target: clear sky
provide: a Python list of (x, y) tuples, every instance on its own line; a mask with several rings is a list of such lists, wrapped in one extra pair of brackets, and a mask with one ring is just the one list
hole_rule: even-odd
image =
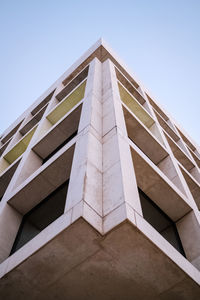
[(50, 0), (0, 0), (0, 77), (1, 89), (0, 134), (26, 109), (72, 64), (94, 43), (101, 37), (104, 38), (147, 88), (151, 91), (155, 98), (200, 145), (200, 94), (199, 90), (200, 82), (200, 0), (121, 0), (84, 1)]

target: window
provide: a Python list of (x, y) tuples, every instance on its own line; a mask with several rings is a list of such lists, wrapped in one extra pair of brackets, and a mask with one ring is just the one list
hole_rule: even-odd
[(3, 139), (2, 137), (1, 141), (4, 145), (8, 140), (12, 138), (14, 134), (15, 134), (22, 123), (24, 119), (16, 126), (5, 136), (3, 136)]
[(139, 194), (141, 202), (142, 209), (144, 217), (165, 239), (178, 250), (181, 254), (185, 256), (184, 250), (175, 224), (154, 202), (141, 190), (139, 188)]
[(34, 108), (31, 112), (31, 113), (33, 116), (37, 114), (45, 105), (46, 107), (46, 104), (48, 104), (52, 97), (55, 91), (54, 89), (49, 95)]
[(55, 149), (46, 157), (43, 159), (43, 164), (48, 160), (57, 152), (72, 139), (77, 135), (78, 131), (77, 130), (71, 135)]
[(63, 214), (65, 205), (66, 197), (68, 186), (68, 181), (60, 186), (47, 197), (40, 203), (23, 216), (22, 222), (19, 229), (10, 254), (12, 254), (22, 247), (26, 243), (33, 238), (45, 228)]

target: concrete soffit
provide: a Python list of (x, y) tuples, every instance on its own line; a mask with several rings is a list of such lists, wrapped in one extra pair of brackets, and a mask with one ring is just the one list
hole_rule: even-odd
[[(82, 56), (12, 125), (5, 131), (4, 136), (24, 118), (26, 126), (32, 119), (31, 113), (45, 97), (52, 93), (52, 97), (45, 108), (44, 113), (35, 126), (33, 136), (19, 153), (15, 162), (11, 150), (24, 138), (19, 129), (29, 134), (24, 128), (24, 122), (19, 128), (10, 147), (2, 155), (4, 181), (11, 181), (2, 193), (2, 200), (0, 204), (0, 242), (3, 246), (0, 250), (0, 297), (7, 300), (12, 299), (13, 293), (22, 300), (24, 296), (33, 299), (64, 299), (66, 293), (70, 300), (82, 299), (120, 299), (132, 300), (134, 295), (138, 299), (162, 300), (171, 299), (197, 300), (200, 296), (200, 255), (199, 242), (200, 214), (186, 181), (190, 184), (193, 194), (199, 197), (200, 177), (197, 165), (181, 146), (171, 147), (164, 130), (159, 123), (141, 84), (133, 79), (126, 66), (103, 39), (100, 39)], [(43, 229), (37, 235), (10, 256), (10, 250), (24, 215), (66, 182), (68, 183), (65, 199), (64, 213)], [(143, 216), (138, 187), (177, 225), (177, 231), (184, 243), (187, 259), (176, 250)], [(118, 86), (118, 80), (116, 69), (133, 85), (134, 95), (124, 88), (123, 92), (128, 101), (123, 103)], [(73, 80), (78, 84), (67, 93), (65, 89), (69, 87)], [(182, 162), (189, 168), (182, 172), (179, 166)], [(135, 98), (135, 106), (127, 106)], [(4, 158), (10, 161), (8, 167)], [(136, 99), (136, 94), (141, 98)], [(60, 94), (60, 99), (55, 97)], [(176, 136), (181, 140), (176, 131)]]

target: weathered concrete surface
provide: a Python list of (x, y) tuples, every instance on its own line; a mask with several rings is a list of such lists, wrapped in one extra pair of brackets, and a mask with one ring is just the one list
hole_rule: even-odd
[(123, 299), (130, 300), (135, 299), (139, 300), (148, 299), (197, 300), (200, 296), (200, 287), (175, 264), (132, 225), (128, 223), (123, 223), (104, 237), (98, 233), (86, 222), (81, 218), (72, 225), (61, 233), (42, 248), (13, 270), (2, 278), (0, 282), (0, 298), (8, 300), (41, 299), (68, 299), (72, 300), (81, 299), (106, 299)]
[[(15, 122), (22, 122), (4, 152), (3, 156), (9, 153), (23, 139), (20, 132), (27, 132), (34, 125), (31, 114), (35, 111), (39, 121), (37, 128), (21, 159), (17, 168), (10, 178), (12, 168), (2, 157), (0, 164), (4, 171), (1, 181), (7, 184), (0, 192), (4, 195), (1, 201), (0, 252), (1, 263), (0, 268), (0, 299), (91, 299), (199, 299), (200, 272), (193, 266), (200, 268), (199, 228), (200, 215), (192, 196), (196, 199), (199, 195), (200, 174), (196, 164), (189, 152), (174, 124), (155, 104), (151, 106), (150, 100), (142, 86), (135, 82), (104, 42), (99, 41), (52, 86), (43, 96)], [(70, 179), (64, 214), (48, 226), (34, 238), (13, 254), (9, 256), (22, 216), (26, 213), (69, 177)], [(143, 218), (138, 190), (138, 186), (175, 222), (187, 257), (187, 260)], [(75, 82), (85, 67), (88, 68), (87, 81), (84, 97), (72, 111), (64, 115), (63, 110), (58, 110), (65, 101), (65, 114), (68, 110), (68, 102), (62, 99), (75, 88)], [(118, 80), (140, 102), (132, 107), (132, 111), (122, 103), (118, 87)], [(78, 134), (44, 163), (43, 160), (77, 130)], [(159, 123), (153, 108), (161, 114), (163, 121)], [(186, 177), (180, 170), (181, 164), (186, 170)], [(44, 109), (44, 115), (39, 116), (39, 108)], [(4, 135), (2, 141), (10, 135), (7, 131)], [(194, 146), (191, 151), (196, 151)]]
[[(23, 214), (27, 212), (39, 203), (43, 199), (60, 185), (68, 179), (70, 174), (71, 166), (71, 162), (74, 150), (74, 144), (70, 148), (70, 143), (60, 150), (61, 155), (58, 157), (53, 157), (48, 161), (47, 166), (44, 165), (39, 169), (23, 183), (23, 188), (19, 189), (19, 191), (10, 199), (9, 204), (13, 207), (19, 212)], [(58, 153), (55, 155), (58, 156)], [(26, 200), (29, 199), (29, 201)]]

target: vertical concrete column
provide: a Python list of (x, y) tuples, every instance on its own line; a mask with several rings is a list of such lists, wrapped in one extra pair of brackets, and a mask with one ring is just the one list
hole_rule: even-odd
[[(13, 135), (8, 142), (8, 144), (6, 148), (1, 155), (0, 160), (0, 174), (1, 174), (9, 167), (9, 163), (4, 159), (4, 157), (12, 148), (22, 137), (22, 135), (20, 133), (20, 129), (24, 126), (26, 119), (25, 117), (21, 122), (21, 123), (17, 130), (16, 131)], [(16, 121), (15, 123), (20, 123)]]
[(96, 57), (90, 64), (85, 93), (82, 109), (78, 132), (78, 136), (75, 148), (71, 172), (65, 211), (66, 212), (72, 209), (72, 222), (81, 217), (82, 217), (102, 234), (102, 78), (101, 63)]
[(192, 211), (185, 215), (182, 219), (178, 221), (176, 225), (186, 254), (187, 259), (195, 266), (200, 270), (200, 215), (199, 211), (195, 210), (192, 210)]
[(156, 115), (146, 95), (144, 88), (141, 85), (140, 88), (149, 107), (152, 115), (155, 121), (156, 121), (156, 125), (159, 131), (160, 136), (161, 136), (168, 153), (169, 153), (169, 157), (165, 159), (159, 164), (159, 168), (163, 171), (168, 174), (168, 178), (176, 185), (186, 198), (185, 199), (188, 203), (193, 209), (196, 208), (196, 204), (190, 191), (183, 175), (179, 167), (175, 157), (173, 153), (165, 135), (162, 127), (159, 123)]
[[(1, 246), (0, 251), (0, 262), (4, 260), (9, 254), (20, 225), (23, 216), (15, 209), (13, 208), (7, 203), (9, 199), (15, 191), (15, 188), (19, 179), (20, 183), (24, 178), (28, 177), (29, 173), (41, 165), (41, 160), (31, 149), (32, 145), (37, 138), (37, 135), (44, 119), (48, 111), (45, 111), (44, 115), (39, 123), (36, 131), (26, 151), (22, 156), (22, 158), (12, 178), (0, 203), (0, 242)], [(17, 132), (22, 128), (25, 122), (23, 121)], [(28, 176), (27, 174), (28, 171)]]
[(36, 170), (42, 165), (42, 159), (35, 153), (31, 150), (34, 144), (40, 137), (40, 133), (41, 129), (46, 121), (46, 116), (51, 108), (51, 104), (54, 99), (55, 95), (55, 90), (53, 95), (47, 106), (47, 107), (40, 121), (37, 125), (37, 127), (29, 144), (26, 150), (23, 154), (19, 164), (13, 176), (4, 196), (5, 199), (6, 197), (6, 201), (10, 198), (15, 191), (15, 188), (21, 184), (24, 181)]
[(22, 217), (17, 211), (6, 203), (0, 205), (0, 246), (1, 244), (0, 251), (0, 263), (6, 259), (9, 255), (16, 235), (16, 233), (20, 225)]
[[(172, 166), (175, 170), (176, 177), (172, 178), (172, 181), (179, 187), (180, 191), (186, 195), (185, 199), (191, 207), (191, 211), (176, 222), (176, 226), (184, 249), (187, 259), (195, 266), (199, 269), (200, 267), (200, 215), (194, 199), (182, 173), (177, 162), (161, 126), (158, 121), (156, 115), (151, 106), (145, 92), (143, 88), (141, 89), (145, 98), (148, 103), (151, 110), (153, 116), (157, 123), (157, 126), (164, 141), (167, 150), (169, 154), (169, 157), (165, 158), (159, 165), (160, 170), (165, 169), (165, 174), (167, 168), (168, 174), (173, 173)], [(183, 142), (182, 138), (175, 126), (174, 127), (176, 133)]]
[(103, 213), (104, 219), (103, 223), (104, 233), (106, 233), (118, 224), (128, 219), (133, 223), (135, 223), (134, 211), (136, 211), (140, 214), (142, 214), (135, 175), (127, 134), (123, 111), (119, 93), (114, 64), (108, 59), (103, 64), (103, 145)]

